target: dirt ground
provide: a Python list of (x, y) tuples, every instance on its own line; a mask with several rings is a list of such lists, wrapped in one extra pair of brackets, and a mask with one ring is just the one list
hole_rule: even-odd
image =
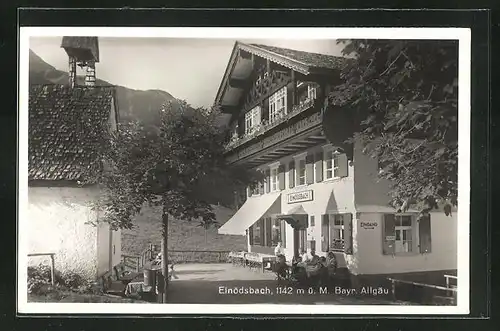
[(370, 290), (355, 289), (340, 284), (321, 289), (317, 288), (306, 288), (298, 289), (287, 284), (279, 284), (273, 273), (260, 270), (252, 270), (239, 266), (234, 266), (230, 264), (187, 264), (175, 266), (176, 272), (169, 286), (168, 299), (171, 304), (245, 304), (266, 303), (295, 304), (325, 304), (348, 305), (396, 305), (407, 304), (400, 302), (393, 302), (388, 288), (389, 295), (376, 295), (372, 293), (362, 293)]

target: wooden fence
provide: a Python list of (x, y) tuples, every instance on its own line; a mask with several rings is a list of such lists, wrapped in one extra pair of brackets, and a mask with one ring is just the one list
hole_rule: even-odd
[[(226, 263), (230, 262), (229, 255), (230, 251), (218, 251), (184, 250), (168, 250), (168, 257), (169, 263), (179, 264), (186, 263)], [(122, 254), (122, 262), (124, 266), (137, 272), (143, 269), (146, 264), (155, 258), (160, 251), (158, 245), (149, 245), (149, 247), (139, 255), (132, 255)]]
[[(447, 287), (442, 286), (427, 284), (410, 281), (388, 278), (391, 282), (392, 286), (392, 295), (394, 300), (399, 299), (397, 295), (397, 289), (399, 284), (400, 290), (403, 285), (412, 290), (418, 289), (422, 292), (428, 291), (429, 293), (426, 298), (425, 294), (421, 294), (423, 298), (417, 301), (429, 301), (438, 298), (447, 298), (452, 304), (456, 304), (456, 298), (457, 290), (456, 286), (450, 286), (448, 279), (451, 278), (457, 279), (455, 276), (451, 276), (445, 275), (447, 282)], [(433, 292), (444, 292), (445, 296), (443, 297), (435, 295)], [(426, 302), (420, 302), (423, 303), (428, 303)]]
[(50, 263), (51, 279), (51, 285), (54, 285), (55, 283), (55, 257), (54, 259), (55, 253), (32, 253), (27, 255), (29, 256), (28, 257), (44, 256), (48, 256), (50, 257), (51, 265)]

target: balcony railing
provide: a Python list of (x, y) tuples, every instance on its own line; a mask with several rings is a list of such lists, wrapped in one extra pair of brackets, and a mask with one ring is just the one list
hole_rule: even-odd
[(293, 106), (289, 112), (285, 114), (279, 114), (274, 118), (272, 122), (265, 120), (260, 124), (251, 128), (241, 137), (234, 135), (230, 140), (226, 146), (226, 151), (233, 149), (263, 134), (271, 129), (292, 118), (315, 105), (316, 99), (308, 98), (298, 104)]

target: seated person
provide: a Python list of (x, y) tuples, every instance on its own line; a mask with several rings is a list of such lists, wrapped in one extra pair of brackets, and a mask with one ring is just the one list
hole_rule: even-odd
[(337, 265), (337, 260), (334, 253), (332, 252), (328, 252), (327, 254), (326, 265), (327, 269), (328, 267), (328, 272), (330, 277), (334, 275), (335, 275), (337, 269), (338, 263)]
[(319, 256), (315, 255), (315, 250), (313, 248), (310, 252), (310, 258), (306, 263), (306, 271), (308, 275), (309, 276), (317, 274), (320, 270), (322, 265), (321, 264)]

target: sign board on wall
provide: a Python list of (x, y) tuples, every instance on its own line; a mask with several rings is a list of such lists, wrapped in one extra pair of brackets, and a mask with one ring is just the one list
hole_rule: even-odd
[(363, 220), (360, 224), (361, 228), (366, 229), (373, 229), (378, 226), (377, 222), (363, 222)]
[(395, 240), (395, 236), (386, 236), (385, 239), (387, 241), (394, 241)]
[(291, 204), (301, 202), (312, 201), (313, 199), (313, 191), (311, 190), (306, 190), (308, 191), (304, 191), (293, 193), (291, 193), (287, 195), (287, 200), (288, 204)]

